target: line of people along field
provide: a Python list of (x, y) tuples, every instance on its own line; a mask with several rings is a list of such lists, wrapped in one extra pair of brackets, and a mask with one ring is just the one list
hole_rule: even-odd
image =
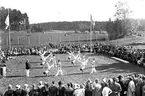
[(56, 53), (67, 53), (69, 51), (77, 52), (79, 50), (82, 52), (90, 52), (91, 48), (93, 51), (93, 53), (99, 53), (99, 54), (111, 56), (120, 58), (121, 59), (129, 61), (130, 63), (137, 64), (141, 66), (145, 66), (144, 63), (145, 61), (144, 56), (145, 58), (145, 53), (144, 49), (134, 49), (133, 47), (127, 46), (119, 46), (106, 44), (98, 43), (93, 44), (93, 45), (90, 49), (90, 44), (80, 43), (75, 43), (77, 44), (73, 43), (75, 44), (60, 44), (58, 45), (50, 44), (46, 46), (36, 46), (28, 48), (29, 47), (25, 48), (12, 48), (12, 49), (8, 51), (9, 50), (2, 50), (1, 53), (1, 61), (4, 62), (9, 58), (7, 57), (11, 58), (11, 56), (29, 55), (39, 55), (39, 51), (41, 50), (45, 51), (51, 49), (53, 49), (53, 52)]

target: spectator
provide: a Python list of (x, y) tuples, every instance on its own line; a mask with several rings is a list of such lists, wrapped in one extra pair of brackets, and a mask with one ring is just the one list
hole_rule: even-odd
[(77, 84), (75, 84), (75, 89), (73, 95), (74, 96), (85, 96), (85, 89), (81, 86)]
[(145, 96), (145, 76), (142, 77), (143, 81), (141, 85), (141, 88), (142, 96)]
[(13, 91), (12, 86), (13, 85), (9, 84), (8, 89), (4, 94), (4, 96), (14, 96), (14, 89)]
[(135, 79), (135, 95), (137, 96), (141, 96), (141, 87), (142, 81), (140, 77), (138, 75)]
[[(100, 80), (96, 79), (93, 85), (93, 87), (92, 96), (101, 96), (102, 86), (99, 82), (99, 81)], [(105, 85), (104, 84), (104, 86), (105, 86)]]
[(46, 81), (44, 84), (44, 87), (42, 87), (43, 96), (51, 96), (50, 93), (49, 89), (49, 85)]
[(127, 96), (135, 96), (135, 84), (132, 77), (129, 78), (130, 80), (128, 85)]
[(56, 86), (55, 87), (55, 83), (56, 82), (52, 81), (52, 86), (49, 87), (49, 89), (51, 96), (57, 96), (57, 90), (58, 90)]
[(31, 69), (29, 61), (27, 58), (25, 65), (26, 67), (26, 77), (29, 77), (30, 75), (30, 67)]
[[(111, 96), (109, 95), (113, 92), (112, 91), (108, 86), (109, 85), (105, 85), (102, 91), (102, 96)], [(101, 95), (97, 95), (95, 96), (99, 96)], [(115, 95), (114, 94), (114, 96), (115, 96)]]
[(119, 75), (118, 78), (119, 81), (117, 82), (120, 84), (122, 91), (120, 92), (120, 96), (124, 96), (125, 89), (124, 86), (123, 76), (121, 75)]
[(37, 88), (35, 84), (34, 85), (33, 83), (32, 88), (29, 93), (29, 96), (39, 96), (39, 94)]
[(73, 96), (73, 91), (74, 91), (70, 84), (71, 83), (67, 83), (67, 86), (65, 91), (65, 95), (68, 96)]
[(58, 91), (57, 96), (65, 96), (65, 87), (62, 86), (62, 82), (60, 80), (58, 83), (59, 88), (58, 86)]
[(20, 96), (29, 96), (29, 93), (30, 89), (28, 88), (28, 84), (24, 84), (24, 89), (22, 89), (22, 95)]
[(20, 85), (16, 85), (16, 90), (14, 92), (14, 96), (22, 96), (22, 90)]
[(117, 80), (114, 76), (113, 81), (113, 82), (111, 86), (110, 87), (111, 91), (112, 89), (112, 94), (111, 92), (110, 96), (120, 96), (120, 91), (121, 93), (122, 89), (119, 83), (117, 83)]
[(39, 96), (43, 96), (43, 88), (44, 86), (42, 81), (39, 81), (38, 87), (37, 91), (38, 89)]
[(86, 84), (85, 91), (85, 96), (92, 96), (92, 85), (91, 81), (88, 80)]
[(101, 85), (102, 87), (102, 91), (103, 89), (107, 84), (107, 81), (105, 77), (104, 79), (103, 77)]

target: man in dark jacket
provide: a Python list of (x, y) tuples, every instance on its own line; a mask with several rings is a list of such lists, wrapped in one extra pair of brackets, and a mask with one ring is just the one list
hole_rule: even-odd
[(53, 86), (49, 87), (49, 89), (51, 96), (57, 96), (57, 90), (58, 90), (56, 86), (55, 87), (55, 83), (56, 82), (52, 81), (52, 85)]
[(31, 69), (29, 61), (27, 58), (25, 65), (26, 65), (26, 77), (29, 77), (30, 75), (30, 67)]
[(65, 91), (65, 95), (68, 96), (73, 96), (73, 90), (74, 92), (73, 87), (72, 89), (70, 83), (67, 83), (67, 87)]
[(12, 90), (12, 85), (10, 85), (9, 84), (8, 89), (4, 94), (4, 96), (14, 96), (14, 90)]
[(16, 90), (14, 92), (14, 96), (22, 96), (22, 90), (20, 85), (16, 85)]
[(46, 81), (44, 84), (44, 88), (43, 86), (42, 89), (43, 96), (51, 96), (49, 89), (49, 85)]
[(58, 86), (58, 94), (56, 95), (61, 96), (65, 96), (65, 87), (62, 86), (62, 82), (60, 80), (58, 83), (59, 88)]

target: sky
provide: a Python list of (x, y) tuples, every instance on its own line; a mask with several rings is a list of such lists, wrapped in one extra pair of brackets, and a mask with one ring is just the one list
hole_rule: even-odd
[[(64, 21), (89, 21), (90, 19), (90, 13), (92, 16), (94, 21), (107, 21), (110, 19), (108, 18), (113, 18), (113, 16), (115, 13), (115, 5), (119, 0), (0, 0), (0, 7), (3, 6), (6, 8), (18, 9), (19, 10), (23, 13), (27, 13), (29, 18), (29, 22), (32, 24), (33, 23), (51, 22)], [(145, 7), (145, 0), (122, 0), (120, 1), (124, 1), (128, 2), (128, 4), (133, 13), (131, 16), (133, 18), (140, 18), (145, 19), (145, 11), (144, 13)]]

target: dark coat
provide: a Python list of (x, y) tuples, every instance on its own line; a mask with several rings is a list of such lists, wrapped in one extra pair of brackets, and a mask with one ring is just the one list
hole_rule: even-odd
[(4, 96), (13, 96), (14, 94), (14, 90), (7, 90), (4, 94)]
[(51, 96), (57, 96), (57, 92), (58, 90), (56, 86), (51, 86), (49, 89)]
[(26, 62), (25, 65), (26, 65), (26, 69), (30, 69), (31, 67), (29, 62)]

